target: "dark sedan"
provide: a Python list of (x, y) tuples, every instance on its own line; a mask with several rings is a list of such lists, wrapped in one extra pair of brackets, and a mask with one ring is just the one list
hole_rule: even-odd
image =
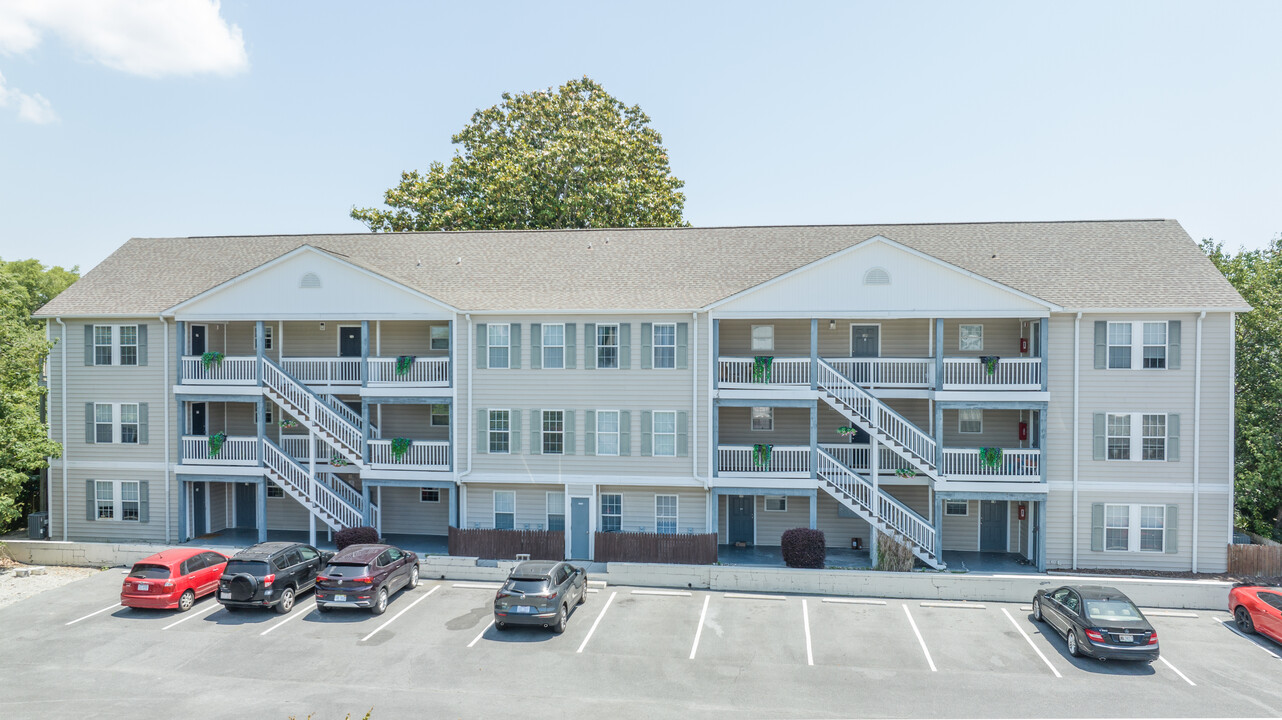
[(514, 624), (535, 625), (550, 628), (557, 633), (564, 632), (571, 609), (585, 601), (587, 589), (587, 572), (566, 562), (542, 561), (526, 561), (517, 566), (496, 594), (494, 604), (495, 626), (502, 631)]
[(1099, 659), (1122, 659), (1152, 662), (1158, 659), (1159, 653), (1157, 633), (1138, 608), (1125, 595), (1115, 588), (1102, 586), (1065, 586), (1050, 591), (1038, 590), (1033, 602), (1034, 618), (1050, 625), (1066, 640), (1069, 654), (1075, 657), (1087, 656)]
[(418, 557), (412, 552), (381, 544), (359, 544), (346, 547), (333, 556), (316, 580), (315, 598), (319, 612), (326, 612), (335, 607), (367, 608), (375, 615), (383, 613), (386, 609), (390, 596), (402, 588), (415, 588), (419, 581)]

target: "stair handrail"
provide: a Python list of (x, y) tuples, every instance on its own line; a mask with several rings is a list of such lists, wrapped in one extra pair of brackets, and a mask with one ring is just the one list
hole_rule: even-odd
[[(821, 388), (831, 393), (873, 426), (881, 429), (915, 455), (926, 465), (932, 468), (936, 466), (936, 441), (910, 421), (820, 358), (818, 362), (819, 369), (817, 383)], [(853, 399), (835, 391), (833, 387), (854, 395)]]
[(325, 484), (341, 498), (359, 512), (363, 511), (364, 501), (363, 495), (352, 486), (343, 480), (336, 473), (319, 473), (322, 482)]
[(361, 442), (363, 435), (361, 429), (350, 423), (315, 392), (295, 379), (269, 358), (264, 357), (263, 379), (266, 384), (297, 407), (317, 424), (327, 431), (356, 458), (361, 458)]
[[(345, 419), (354, 426), (359, 428), (363, 422), (361, 415), (357, 413), (351, 408), (341, 401), (336, 395), (330, 394), (326, 394), (323, 398), (328, 405), (335, 410)], [(378, 427), (371, 423), (370, 428), (372, 437), (377, 437), (379, 434)]]
[(268, 438), (264, 437), (264, 464), (285, 481), (295, 493), (330, 515), (343, 528), (360, 526), (364, 524), (363, 514), (345, 501), (324, 483), (317, 480), (309, 474), (307, 470), (287, 455), (278, 445)]
[[(878, 485), (876, 494), (878, 501), (877, 508), (874, 514), (896, 531), (907, 537), (928, 552), (938, 557), (934, 527), (927, 519)], [(873, 487), (872, 483), (822, 448), (817, 448), (822, 468), (825, 461), (833, 465), (835, 469), (855, 479), (871, 491)], [(856, 498), (857, 502), (867, 507), (866, 503)]]

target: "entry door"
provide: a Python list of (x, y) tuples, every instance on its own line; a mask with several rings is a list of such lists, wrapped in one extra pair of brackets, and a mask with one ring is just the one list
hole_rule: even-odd
[(206, 514), (207, 492), (206, 483), (192, 483), (193, 501), (192, 505), (193, 519), (193, 537), (199, 537), (207, 534)]
[(992, 501), (986, 500), (980, 502), (981, 516), (980, 551), (1007, 552), (1008, 521), (1008, 501)]
[(236, 527), (242, 529), (252, 529), (256, 527), (256, 486), (251, 483), (236, 483), (235, 492)]
[(207, 420), (206, 416), (207, 406), (204, 402), (190, 404), (191, 421), (189, 430), (192, 435), (203, 436), (207, 434)]
[(728, 496), (728, 542), (732, 544), (743, 542), (749, 545), (754, 544), (754, 516), (755, 496)]
[(206, 352), (206, 325), (192, 325), (190, 328), (190, 355), (201, 355)]
[[(850, 349), (852, 358), (874, 358), (880, 356), (880, 345), (879, 341), (880, 327), (876, 325), (851, 325)], [(874, 366), (870, 363), (854, 364), (852, 380), (858, 384), (871, 384), (874, 379)]]
[(591, 499), (584, 497), (571, 497), (571, 522), (570, 526), (571, 536), (570, 556), (574, 559), (589, 559), (589, 529), (591, 505)]
[(339, 353), (340, 357), (361, 357), (361, 326), (340, 326), (339, 331), (340, 338)]

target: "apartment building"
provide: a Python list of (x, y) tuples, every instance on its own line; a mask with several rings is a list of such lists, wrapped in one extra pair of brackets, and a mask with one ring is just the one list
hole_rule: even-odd
[(1232, 524), (1234, 314), (1250, 310), (1175, 220), (529, 231), (133, 239), (39, 312), (56, 344), (49, 362), (50, 433), (65, 449), (48, 474), (54, 539), (175, 542), (238, 530), (264, 540), (273, 531), (320, 532), (367, 523), (390, 535), (445, 536), (449, 527), (563, 531), (566, 558), (592, 559), (598, 532), (716, 533), (723, 545), (777, 546), (789, 527), (819, 527), (832, 547), (871, 547), (882, 532), (905, 537), (923, 564), (945, 568), (949, 552), (1005, 552), (1038, 566), (1223, 571)]

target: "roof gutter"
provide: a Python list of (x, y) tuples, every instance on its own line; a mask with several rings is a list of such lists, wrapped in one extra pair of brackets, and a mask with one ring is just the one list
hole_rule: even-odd
[(54, 317), (55, 321), (62, 327), (61, 350), (61, 381), (60, 385), (61, 407), (61, 430), (62, 452), (61, 465), (63, 506), (62, 504), (63, 517), (61, 540), (66, 541), (68, 529), (68, 500), (67, 417), (67, 328), (61, 317)]

